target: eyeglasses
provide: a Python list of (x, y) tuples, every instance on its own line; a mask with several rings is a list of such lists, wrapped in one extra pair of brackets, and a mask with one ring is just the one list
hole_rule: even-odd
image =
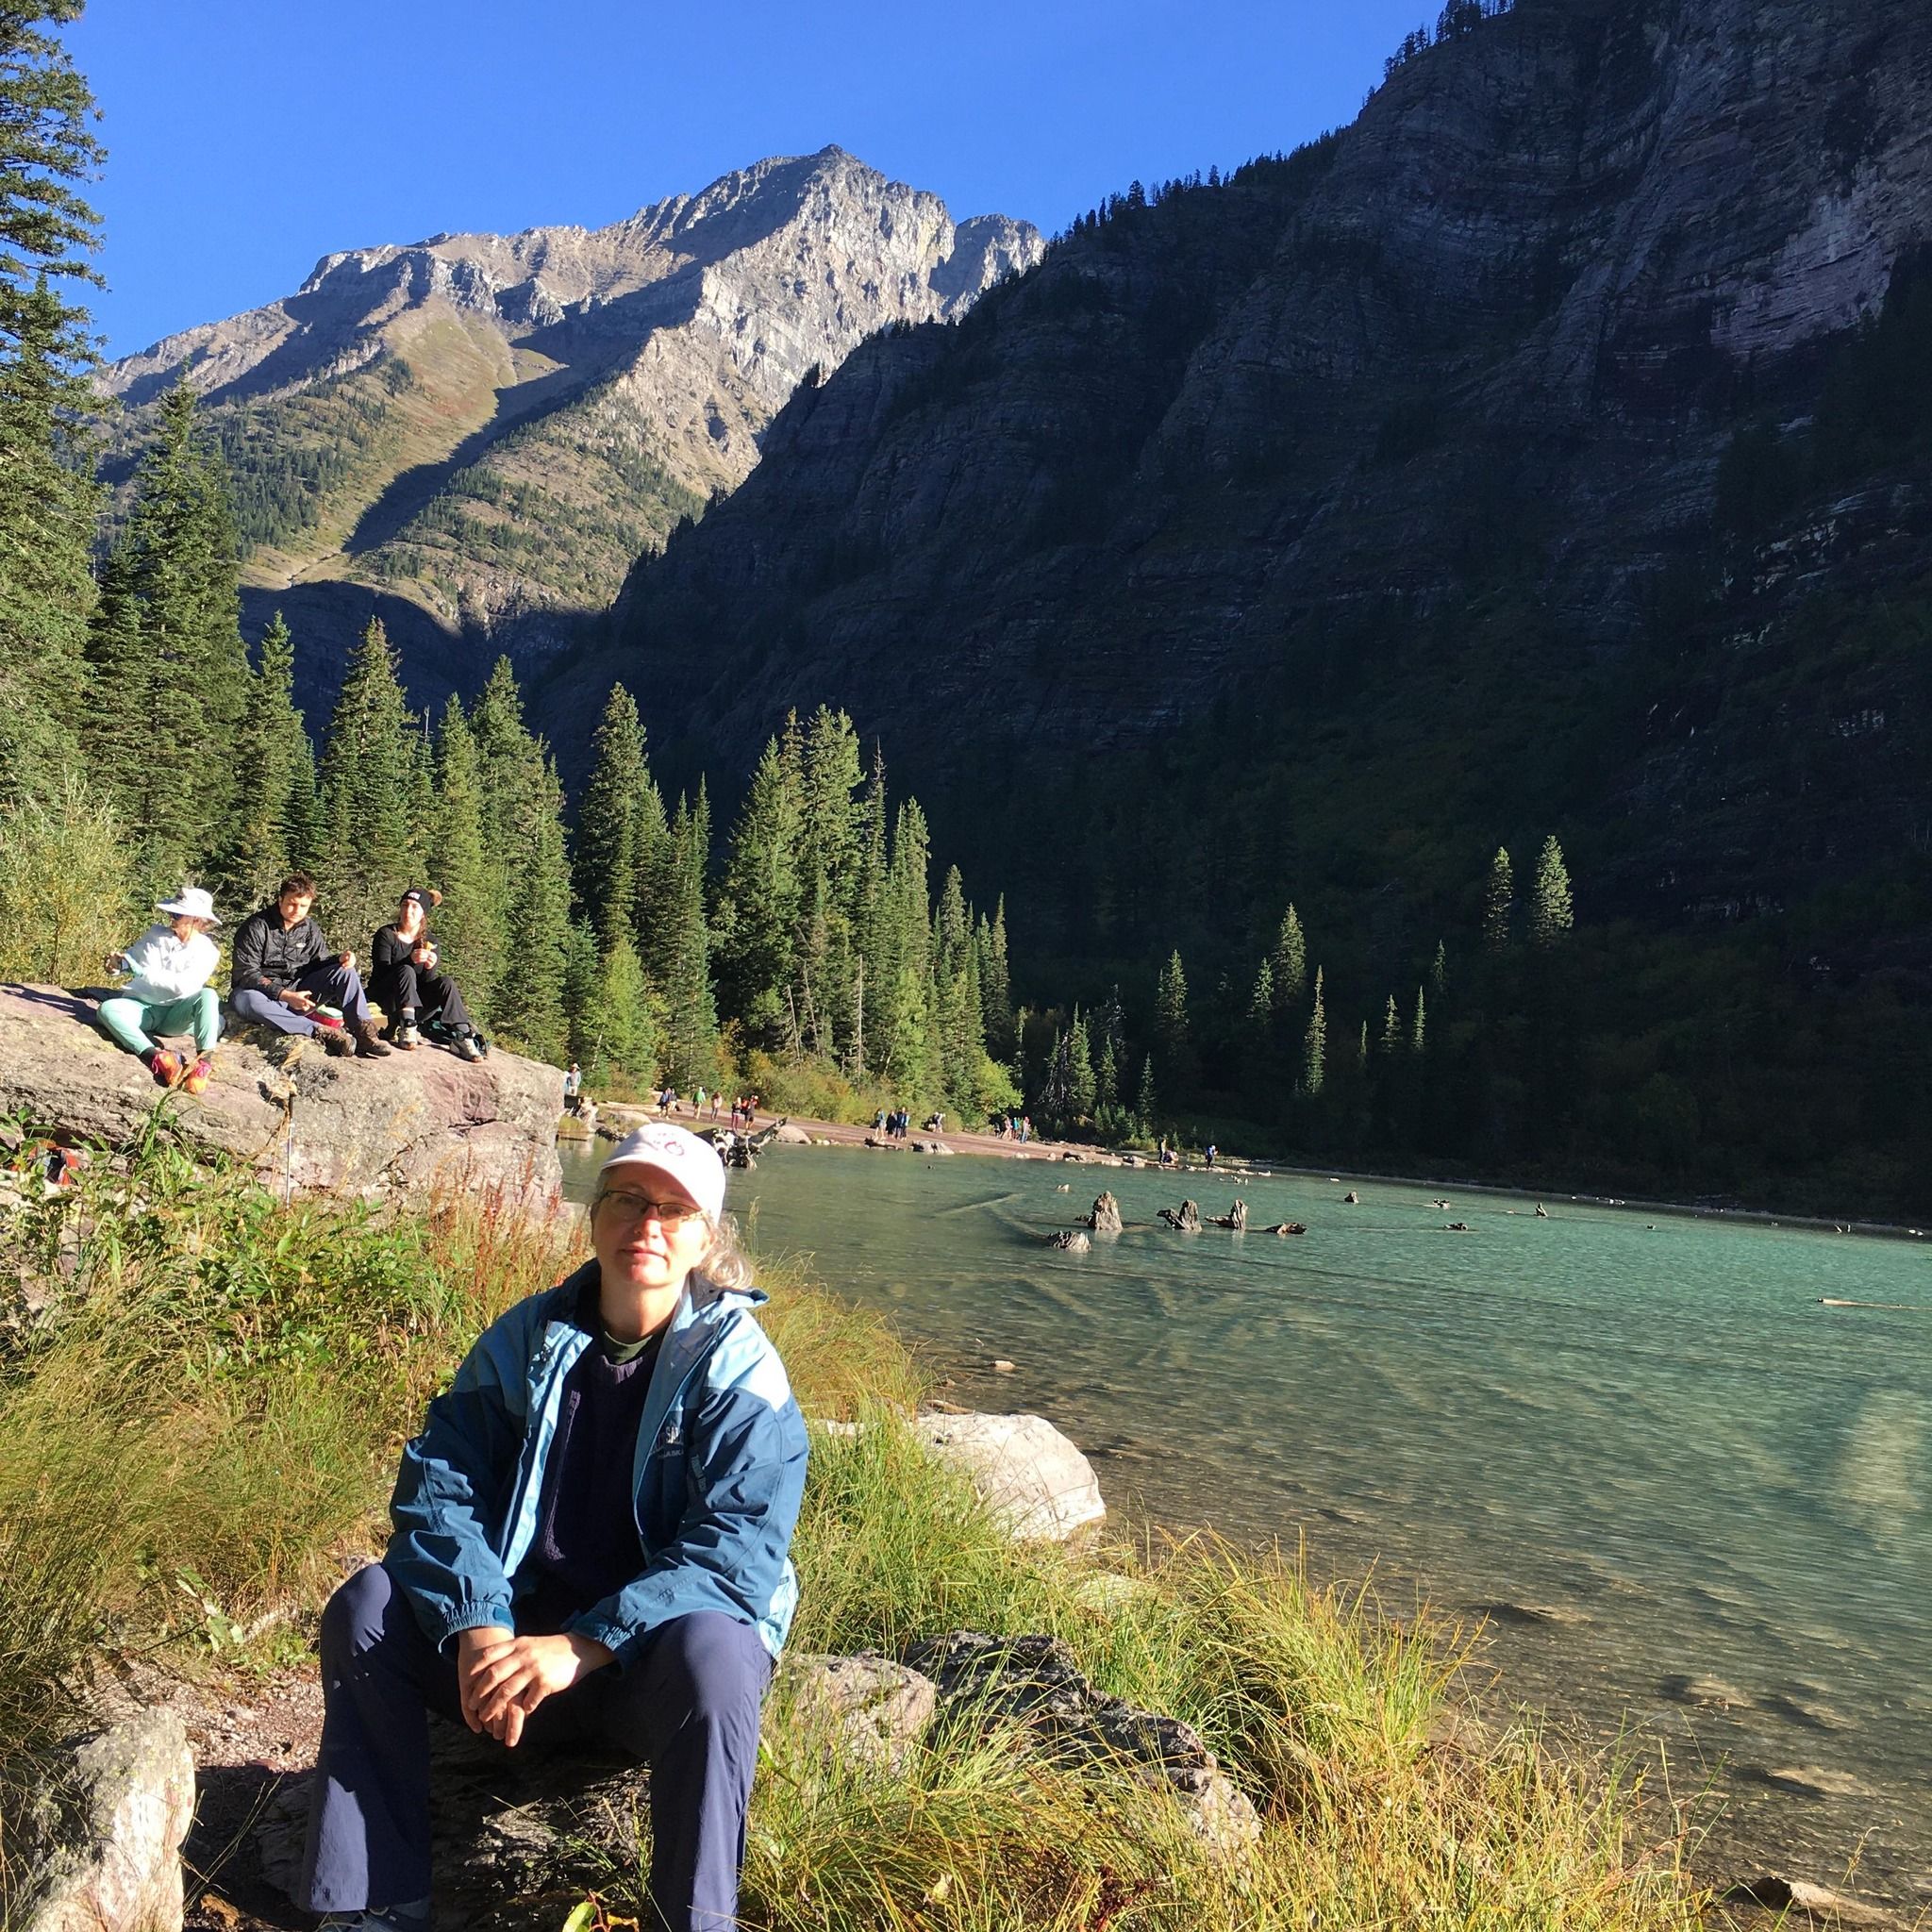
[(626, 1190), (612, 1189), (601, 1194), (596, 1205), (610, 1207), (628, 1220), (655, 1220), (667, 1230), (675, 1229), (691, 1218), (702, 1218), (703, 1210), (693, 1203), (683, 1199), (656, 1200)]

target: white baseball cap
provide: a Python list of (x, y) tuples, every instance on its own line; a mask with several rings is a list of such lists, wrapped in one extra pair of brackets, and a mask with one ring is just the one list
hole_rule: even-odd
[(725, 1185), (724, 1167), (711, 1144), (685, 1128), (666, 1122), (642, 1125), (620, 1141), (599, 1169), (600, 1182), (617, 1167), (652, 1171), (667, 1178), (714, 1223), (722, 1212)]

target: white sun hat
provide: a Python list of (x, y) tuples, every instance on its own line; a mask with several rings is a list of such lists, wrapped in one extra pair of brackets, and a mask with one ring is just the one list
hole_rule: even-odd
[(687, 1129), (667, 1122), (641, 1126), (621, 1141), (599, 1169), (600, 1182), (619, 1168), (654, 1172), (668, 1179), (714, 1223), (722, 1212), (725, 1184), (724, 1165), (711, 1144)]
[(198, 887), (183, 887), (173, 900), (159, 902), (155, 909), (172, 916), (191, 916), (215, 924), (221, 923), (208, 891)]

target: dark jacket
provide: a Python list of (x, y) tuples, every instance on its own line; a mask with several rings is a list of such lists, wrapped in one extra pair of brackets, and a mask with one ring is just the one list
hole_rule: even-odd
[(400, 967), (410, 960), (414, 952), (421, 946), (433, 943), (426, 923), (414, 940), (405, 939), (394, 924), (386, 925), (374, 934), (371, 950), (371, 968), (366, 983), (369, 993), (391, 1017), (399, 1003)]
[(319, 925), (309, 916), (284, 931), (279, 908), (274, 904), (250, 915), (238, 928), (232, 945), (231, 991), (258, 991), (273, 998), (317, 962), (331, 957)]
[[(654, 1628), (693, 1611), (719, 1611), (755, 1627), (773, 1657), (781, 1650), (796, 1601), (796, 1580), (788, 1554), (804, 1488), (807, 1433), (778, 1355), (752, 1315), (763, 1294), (723, 1291), (693, 1273), (658, 1350), (634, 1456), (631, 1483), (644, 1569), (618, 1592), (570, 1620), (567, 1628), (606, 1644), (625, 1669)], [(425, 1431), (407, 1446), (391, 1507), (394, 1530), (384, 1561), (411, 1602), (420, 1624), (440, 1646), (467, 1627), (514, 1627), (515, 1579), (536, 1538), (546, 1461), (553, 1445), (566, 1376), (592, 1338), (575, 1316), (598, 1266), (593, 1260), (559, 1285), (515, 1305), (475, 1342), (448, 1391), (430, 1404)]]

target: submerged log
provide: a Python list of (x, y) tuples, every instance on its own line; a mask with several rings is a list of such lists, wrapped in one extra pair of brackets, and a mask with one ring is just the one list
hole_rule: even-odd
[(1193, 1233), (1201, 1231), (1202, 1224), (1197, 1204), (1191, 1199), (1184, 1199), (1178, 1210), (1161, 1208), (1158, 1216), (1171, 1227), (1178, 1231)]
[(1307, 1230), (1306, 1224), (1296, 1222), (1288, 1222), (1270, 1226), (1258, 1231), (1281, 1236), (1296, 1236), (1306, 1234)]
[(1236, 1198), (1226, 1215), (1213, 1218), (1211, 1224), (1235, 1231), (1245, 1231), (1247, 1224), (1247, 1207), (1243, 1200)]

